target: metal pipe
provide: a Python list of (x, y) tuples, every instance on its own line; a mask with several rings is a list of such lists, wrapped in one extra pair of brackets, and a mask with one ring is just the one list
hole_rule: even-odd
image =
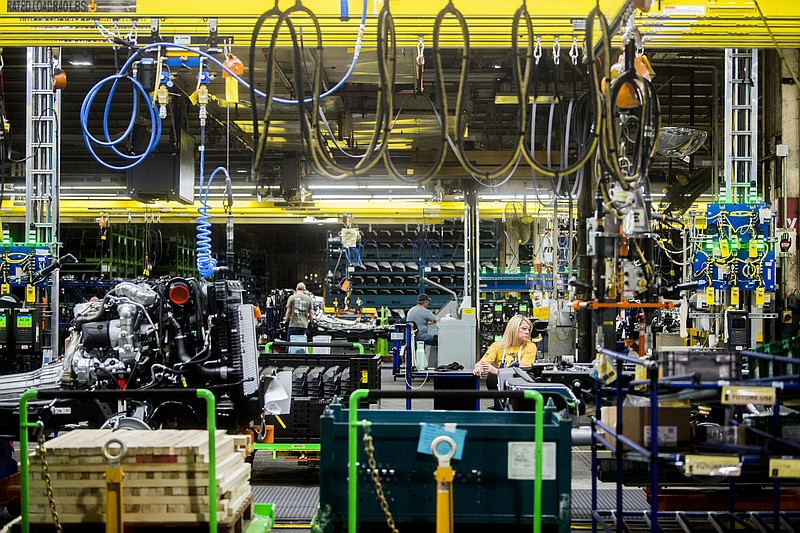
[(470, 230), (468, 247), (470, 260), (469, 263), (469, 270), (464, 274), (469, 276), (471, 304), (475, 307), (476, 313), (476, 333), (474, 341), (476, 346), (476, 357), (480, 357), (481, 353), (481, 338), (480, 331), (481, 327), (480, 312), (480, 217), (478, 200), (478, 192), (474, 183), (465, 196), (465, 204), (469, 212), (469, 224)]

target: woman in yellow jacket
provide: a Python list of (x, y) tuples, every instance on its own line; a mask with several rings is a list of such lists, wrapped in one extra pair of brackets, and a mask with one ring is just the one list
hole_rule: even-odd
[(487, 377), (487, 389), (498, 389), (497, 376), (498, 369), (511, 366), (530, 367), (536, 361), (537, 347), (530, 339), (533, 324), (529, 318), (518, 314), (510, 319), (500, 340), (496, 341), (487, 349), (486, 353), (475, 365), (473, 369), (473, 375)]

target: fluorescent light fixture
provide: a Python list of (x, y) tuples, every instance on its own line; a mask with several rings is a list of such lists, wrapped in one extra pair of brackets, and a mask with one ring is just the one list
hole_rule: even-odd
[(60, 196), (62, 200), (124, 200), (129, 199), (127, 195), (95, 195), (77, 194), (75, 195), (65, 194)]
[[(126, 190), (126, 186), (122, 184), (116, 185), (102, 185), (84, 184), (79, 185), (62, 185), (60, 188), (63, 190)], [(24, 190), (26, 187), (21, 187), (20, 189)]]
[(314, 200), (344, 200), (361, 201), (365, 201), (371, 198), (371, 195), (359, 195), (337, 194), (319, 194), (321, 195), (314, 194), (313, 197)]
[(361, 194), (357, 195), (337, 194), (314, 194), (312, 198), (316, 201), (366, 201), (376, 200), (385, 201), (389, 200), (410, 201), (429, 200), (431, 195), (421, 194), (401, 194), (389, 194), (367, 195)]
[(352, 190), (363, 189), (367, 187), (364, 185), (352, 185), (330, 184), (311, 184), (306, 186), (311, 190)]
[(400, 194), (396, 195), (388, 194), (386, 195), (373, 195), (372, 198), (374, 200), (400, 200), (404, 201), (421, 200), (427, 200), (432, 197), (429, 195), (406, 195)]
[[(285, 134), (287, 131), (287, 127), (281, 127), (287, 123), (283, 120), (275, 120), (270, 122), (270, 134), (277, 133)], [(253, 132), (253, 125), (252, 120), (237, 120), (233, 122), (242, 132), (252, 134)], [(299, 133), (299, 126), (297, 130)]]
[(79, 67), (83, 67), (94, 66), (91, 58), (87, 57), (75, 57), (68, 60), (69, 64), (73, 66)]
[(334, 191), (339, 190), (362, 190), (366, 189), (373, 190), (417, 190), (419, 187), (415, 185), (375, 184), (353, 184), (349, 185), (339, 184), (310, 184), (306, 186), (313, 191), (321, 191), (330, 190)]
[[(516, 94), (496, 94), (494, 101), (495, 105), (516, 105), (518, 102), (518, 98)], [(549, 95), (536, 96), (536, 104), (550, 104), (553, 100), (553, 96)], [(533, 104), (534, 100), (533, 95), (528, 95), (528, 104)]]
[(320, 218), (313, 216), (307, 216), (303, 218), (303, 223), (323, 224), (326, 223), (338, 223), (339, 219), (336, 217), (326, 217)]

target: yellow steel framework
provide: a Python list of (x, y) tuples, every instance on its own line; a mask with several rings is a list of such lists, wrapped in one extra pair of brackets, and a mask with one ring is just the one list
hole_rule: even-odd
[[(157, 20), (158, 31), (163, 37), (206, 38), (214, 25), (218, 36), (232, 37), (237, 45), (249, 44), (251, 32), (257, 17), (272, 5), (261, 1), (220, 2), (215, 0), (194, 0), (190, 2), (151, 0), (5, 0), (0, 6), (0, 46), (80, 46), (109, 44), (98, 29), (100, 25), (120, 35), (127, 35), (135, 25), (139, 37), (150, 36), (151, 21)], [(666, 0), (655, 3), (650, 12), (637, 15), (637, 21), (650, 46), (678, 48), (695, 47), (771, 48), (775, 45), (764, 23), (765, 19), (779, 46), (789, 48), (800, 46), (800, 2), (787, 0), (747, 0)], [(455, 0), (454, 4), (465, 16), (469, 26), (471, 47), (508, 47), (511, 43), (511, 18), (522, 0)], [(590, 0), (564, 0), (559, 2), (528, 2), (528, 10), (533, 15), (535, 32), (546, 42), (554, 36), (582, 36), (581, 23), (597, 2)], [(340, 2), (333, 0), (306, 0), (302, 2), (319, 18), (325, 46), (352, 46), (357, 33), (362, 7), (362, 0), (348, 0), (349, 21), (341, 21)], [(442, 0), (433, 3), (417, 0), (391, 0), (390, 8), (394, 16), (399, 46), (415, 46), (419, 36), (430, 36), (436, 14), (447, 4)], [(382, 4), (381, 0), (368, 0), (368, 30), (365, 36), (365, 47), (375, 45), (374, 18)], [(460, 46), (463, 40), (454, 22), (443, 29), (442, 46)], [(625, 0), (603, 0), (600, 7), (608, 14), (617, 14), (625, 4)], [(269, 25), (261, 33), (260, 45), (267, 45)], [(279, 7), (286, 8), (294, 4), (294, 0), (279, 0)]]
[[(250, 0), (228, 3), (206, 0), (160, 2), (155, 0), (6, 0), (0, 4), (0, 46), (112, 46), (98, 28), (122, 37), (137, 33), (140, 39), (150, 36), (152, 23), (162, 37), (182, 42), (203, 40), (214, 27), (219, 38), (233, 37), (235, 45), (248, 45), (255, 20), (272, 5)], [(770, 48), (775, 47), (800, 48), (800, 2), (785, 0), (667, 0), (657, 3), (650, 12), (635, 17), (649, 47)], [(269, 201), (236, 201), (233, 212), (239, 222), (275, 223), (302, 220), (314, 222), (348, 213), (365, 222), (436, 220), (463, 216), (463, 202), (437, 202), (401, 201), (379, 202), (311, 202), (295, 205)], [(453, 0), (465, 16), (469, 26), (471, 47), (510, 47), (511, 19), (521, 0)], [(88, 207), (86, 201), (62, 200), (60, 210), (62, 222), (89, 220), (104, 213), (113, 218), (156, 211), (171, 222), (193, 223), (197, 215), (196, 207), (166, 202), (154, 205), (130, 201), (94, 199)], [(527, 5), (534, 18), (534, 31), (546, 41), (555, 36), (583, 36), (582, 22), (597, 2), (590, 0), (565, 0), (561, 2), (537, 2)], [(333, 0), (303, 0), (303, 4), (319, 17), (325, 46), (353, 46), (362, 9), (362, 0), (348, 0), (349, 20), (341, 20), (340, 3)], [(415, 47), (420, 36), (430, 37), (434, 20), (445, 1), (390, 0), (397, 30), (398, 46)], [(382, 6), (381, 0), (368, 0), (368, 29), (365, 35), (365, 47), (375, 46), (374, 16)], [(455, 23), (443, 28), (441, 45), (461, 47), (462, 37)], [(501, 218), (505, 202), (481, 202), (481, 218)], [(5, 220), (24, 220), (25, 202), (18, 201), (0, 211)], [(622, 13), (628, 6), (627, 0), (604, 0), (599, 3), (608, 15)], [(212, 223), (224, 220), (222, 205), (212, 205)], [(271, 28), (264, 27), (258, 46), (267, 45)], [(279, 6), (285, 9), (294, 4), (294, 0), (280, 0)], [(535, 214), (547, 214), (534, 208)]]
[[(232, 211), (237, 223), (277, 224), (308, 223), (322, 224), (335, 222), (342, 214), (350, 215), (361, 223), (385, 224), (396, 223), (440, 223), (444, 220), (461, 218), (464, 214), (464, 203), (460, 201), (424, 202), (416, 200), (334, 201), (323, 201), (290, 203), (270, 200), (260, 202), (253, 200), (235, 200)], [(128, 220), (136, 221), (158, 217), (160, 223), (177, 223), (196, 224), (197, 206), (164, 201), (146, 204), (133, 200), (94, 199), (90, 202), (83, 200), (61, 200), (60, 205), (61, 223), (93, 222), (102, 217), (107, 217), (113, 222)], [(480, 217), (484, 219), (498, 219), (503, 217), (507, 201), (479, 201)], [(25, 201), (14, 201), (9, 207), (9, 202), (5, 203), (0, 213), (4, 222), (24, 222)], [(549, 217), (552, 213), (552, 205), (543, 206), (530, 197), (526, 207), (528, 215), (536, 217)], [(226, 217), (222, 202), (210, 201), (211, 224), (225, 224)], [(696, 202), (692, 209), (704, 211), (704, 203)], [(560, 203), (558, 212), (563, 215), (566, 210), (566, 203)]]

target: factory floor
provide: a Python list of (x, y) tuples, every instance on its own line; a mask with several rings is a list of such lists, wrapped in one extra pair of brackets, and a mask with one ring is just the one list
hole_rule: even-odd
[[(256, 453), (253, 465), (251, 481), (257, 500), (276, 504), (276, 521), (278, 525), (277, 531), (298, 532), (309, 531), (307, 516), (311, 516), (316, 507), (319, 482), (318, 469), (300, 466), (295, 462), (282, 459), (274, 459), (267, 453)], [(589, 517), (591, 479), (592, 479), (590, 451), (588, 447), (574, 447), (572, 457), (573, 517)], [(385, 364), (382, 369), (381, 385), (383, 390), (405, 390), (405, 384), (402, 378), (395, 380), (391, 371), (391, 365)], [(624, 499), (626, 506), (641, 508), (646, 504), (643, 491), (637, 489), (626, 489)], [(599, 483), (599, 493), (606, 505), (614, 506), (614, 484)], [(373, 408), (405, 410), (405, 399), (388, 399)], [(433, 400), (415, 400), (412, 406), (413, 410), (431, 410)], [(413, 388), (433, 389), (432, 383), (418, 380), (413, 383)], [(491, 406), (491, 400), (482, 400), (482, 410)]]

